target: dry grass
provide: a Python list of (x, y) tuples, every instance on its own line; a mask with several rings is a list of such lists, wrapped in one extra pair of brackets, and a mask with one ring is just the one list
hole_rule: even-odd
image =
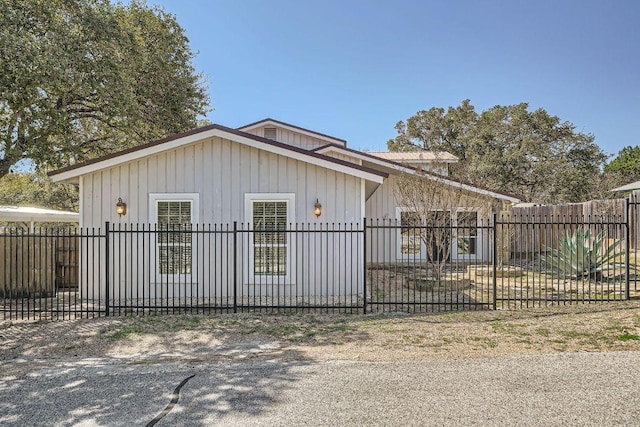
[(395, 314), (391, 315), (265, 315), (253, 314), (197, 316), (183, 315), (110, 318), (44, 323), (0, 324), (0, 367), (7, 368), (18, 359), (31, 364), (76, 357), (144, 358), (150, 361), (153, 357), (198, 358), (242, 356), (294, 357), (309, 360), (359, 360), (382, 361), (446, 358), (492, 357), (509, 355), (577, 351), (599, 351), (640, 350), (640, 301), (618, 303), (568, 306), (534, 310), (467, 312), (420, 315)]

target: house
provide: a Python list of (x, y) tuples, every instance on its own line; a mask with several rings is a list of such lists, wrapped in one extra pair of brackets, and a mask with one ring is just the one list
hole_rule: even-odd
[[(363, 265), (365, 254), (362, 240), (353, 238), (352, 230), (361, 230), (364, 218), (396, 221), (401, 225), (412, 218), (394, 192), (401, 175), (417, 175), (464, 192), (470, 204), (448, 214), (455, 224), (458, 212), (474, 210), (477, 204), (484, 208), (474, 219), (477, 223), (505, 205), (519, 201), (516, 197), (477, 188), (448, 177), (448, 165), (458, 160), (448, 153), (369, 153), (350, 149), (344, 140), (275, 120), (266, 119), (235, 129), (214, 124), (55, 171), (50, 174), (52, 181), (79, 184), (80, 206), (80, 227), (87, 229), (104, 228), (107, 221), (113, 228), (119, 245), (125, 240), (128, 250), (119, 246), (105, 249), (118, 264), (109, 273), (113, 292), (145, 292), (152, 295), (162, 285), (162, 297), (197, 295), (230, 295), (228, 284), (233, 274), (234, 286), (250, 286), (253, 294), (273, 294), (275, 284), (279, 295), (320, 292), (325, 296), (346, 285), (362, 287), (363, 273), (354, 267)], [(401, 228), (397, 227), (397, 242), (373, 244), (376, 249), (367, 254), (366, 262), (397, 261), (407, 257), (427, 259), (427, 251), (417, 245), (408, 253), (402, 250)], [(475, 247), (465, 253), (454, 246), (451, 258), (484, 260), (489, 258), (488, 240), (483, 233), (471, 230), (466, 237)], [(227, 232), (231, 226), (240, 234), (232, 249), (229, 234), (216, 235), (214, 244), (207, 240), (210, 223)], [(310, 242), (307, 234), (319, 230), (332, 230)], [(179, 237), (162, 237), (168, 229), (183, 232)], [(239, 252), (242, 261), (233, 261), (229, 254)], [(204, 282), (215, 284), (205, 289), (197, 288)], [(197, 233), (185, 232), (192, 223)], [(105, 274), (88, 271), (86, 277)]]

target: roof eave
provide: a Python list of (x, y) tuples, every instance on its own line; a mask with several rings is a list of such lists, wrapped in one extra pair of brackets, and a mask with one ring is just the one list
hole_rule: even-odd
[[(381, 164), (390, 169), (401, 173), (418, 174), (417, 168), (379, 157), (348, 148), (329, 144), (318, 148), (313, 151), (320, 152), (340, 151), (345, 154), (354, 156), (368, 162)], [(422, 171), (423, 175), (432, 179), (442, 180), (442, 182), (448, 185), (457, 186), (465, 190), (484, 195), (511, 203), (517, 203), (522, 200), (512, 195), (498, 193), (490, 190), (483, 189), (440, 175)]]
[(388, 177), (388, 173), (368, 168), (318, 153), (270, 140), (234, 129), (228, 128), (218, 125), (211, 125), (200, 129), (160, 140), (126, 150), (81, 164), (72, 166), (48, 173), (53, 182), (77, 183), (80, 176), (106, 169), (162, 152), (192, 144), (209, 138), (218, 137), (231, 140), (288, 157), (294, 158), (375, 182), (382, 183)]

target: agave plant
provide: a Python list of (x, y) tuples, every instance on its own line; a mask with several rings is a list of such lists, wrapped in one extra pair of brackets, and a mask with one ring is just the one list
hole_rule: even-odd
[(601, 232), (592, 238), (589, 230), (583, 230), (580, 226), (573, 233), (567, 232), (559, 241), (558, 248), (548, 248), (550, 254), (541, 257), (542, 262), (564, 277), (571, 278), (590, 278), (596, 281), (604, 280), (602, 272), (622, 267), (620, 262), (616, 263), (616, 258), (622, 254), (622, 239), (611, 241)]

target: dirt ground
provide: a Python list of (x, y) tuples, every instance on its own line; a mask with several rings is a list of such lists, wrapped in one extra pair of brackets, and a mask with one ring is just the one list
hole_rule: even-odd
[(106, 318), (34, 323), (0, 322), (0, 377), (19, 376), (55, 360), (100, 357), (126, 360), (130, 363), (157, 360), (197, 360), (221, 358), (279, 357), (312, 360), (411, 361), (433, 359), (453, 359), (579, 351), (600, 352), (627, 350), (640, 351), (640, 301), (619, 302), (511, 311), (493, 311), (411, 315), (400, 313), (380, 315), (256, 314), (168, 315)]

